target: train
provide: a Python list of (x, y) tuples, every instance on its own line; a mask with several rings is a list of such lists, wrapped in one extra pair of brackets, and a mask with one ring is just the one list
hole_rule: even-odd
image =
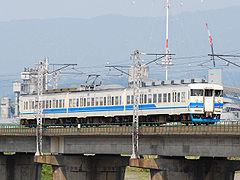
[[(192, 122), (207, 123), (212, 123), (220, 121), (223, 105), (223, 86), (221, 85), (209, 83), (189, 83), (187, 84), (181, 83), (179, 84), (170, 84), (166, 85), (162, 84), (158, 85), (144, 86), (139, 89), (139, 100), (138, 113), (140, 122), (157, 122), (161, 123), (176, 122), (184, 122), (188, 123)], [(43, 124), (55, 125), (64, 124), (118, 123), (131, 123), (133, 116), (133, 105), (134, 103), (133, 88), (114, 87), (116, 88), (94, 89), (90, 90), (70, 89), (61, 89), (45, 91), (41, 96), (42, 112)], [(20, 119), (22, 125), (32, 125), (36, 124), (38, 101), (37, 93), (33, 94), (22, 94), (19, 99)]]

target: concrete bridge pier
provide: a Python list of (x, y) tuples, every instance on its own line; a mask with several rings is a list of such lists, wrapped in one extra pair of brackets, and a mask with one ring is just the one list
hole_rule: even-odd
[(42, 156), (36, 157), (35, 161), (39, 163), (52, 165), (53, 171), (54, 180), (124, 180), (125, 173), (125, 169), (129, 162), (129, 157), (123, 157), (119, 155), (97, 155), (93, 156), (73, 155), (60, 155), (58, 156)]
[(209, 180), (234, 180), (234, 175), (235, 171), (240, 169), (240, 161), (231, 161), (224, 158), (201, 158), (198, 160), (188, 160), (183, 157), (160, 157), (157, 159), (140, 159), (130, 160), (130, 165), (134, 167), (146, 168), (150, 169), (151, 176), (151, 180)]
[(6, 155), (0, 154), (0, 179), (3, 180), (41, 180), (41, 164), (34, 163), (34, 154), (16, 153), (18, 154), (12, 155)]

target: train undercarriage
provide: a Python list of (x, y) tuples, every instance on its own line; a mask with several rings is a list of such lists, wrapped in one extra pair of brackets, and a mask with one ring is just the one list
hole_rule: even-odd
[[(127, 124), (131, 125), (133, 116), (117, 116), (113, 117), (97, 117), (77, 118), (78, 117), (64, 118), (53, 119), (47, 118), (43, 118), (43, 124), (52, 126), (57, 125), (75, 125), (80, 124), (84, 125), (99, 124), (110, 124), (112, 123)], [(191, 122), (191, 118), (190, 114), (184, 114), (182, 115), (157, 115), (143, 116), (139, 116), (139, 120), (140, 124), (149, 123), (156, 123), (163, 124), (171, 122), (184, 122), (188, 123)], [(37, 123), (36, 124), (36, 119), (21, 119), (21, 125), (31, 126), (35, 126)]]

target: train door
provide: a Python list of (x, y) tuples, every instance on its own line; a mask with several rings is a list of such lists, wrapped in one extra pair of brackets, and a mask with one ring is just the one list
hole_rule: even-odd
[(205, 89), (204, 94), (204, 111), (207, 112), (213, 112), (214, 108), (214, 98), (213, 91), (214, 93), (213, 89)]
[(177, 94), (176, 90), (173, 90), (172, 93), (171, 107), (171, 114), (176, 114), (176, 106), (177, 98)]

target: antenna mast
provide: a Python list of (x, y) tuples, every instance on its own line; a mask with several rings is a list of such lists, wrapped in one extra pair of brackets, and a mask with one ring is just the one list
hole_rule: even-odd
[(213, 42), (212, 36), (211, 36), (209, 28), (207, 22), (206, 25), (209, 37), (210, 44), (212, 53), (213, 56), (211, 56), (212, 58), (214, 68), (216, 66), (215, 61), (215, 57), (214, 59), (215, 56), (214, 55)]
[(168, 80), (168, 65), (171, 64), (171, 59), (169, 57), (169, 48), (168, 43), (169, 45), (168, 37), (169, 31), (168, 33), (169, 29), (168, 31), (169, 27), (169, 0), (166, 0), (166, 56), (165, 60), (162, 61), (162, 64), (166, 66), (166, 80)]

